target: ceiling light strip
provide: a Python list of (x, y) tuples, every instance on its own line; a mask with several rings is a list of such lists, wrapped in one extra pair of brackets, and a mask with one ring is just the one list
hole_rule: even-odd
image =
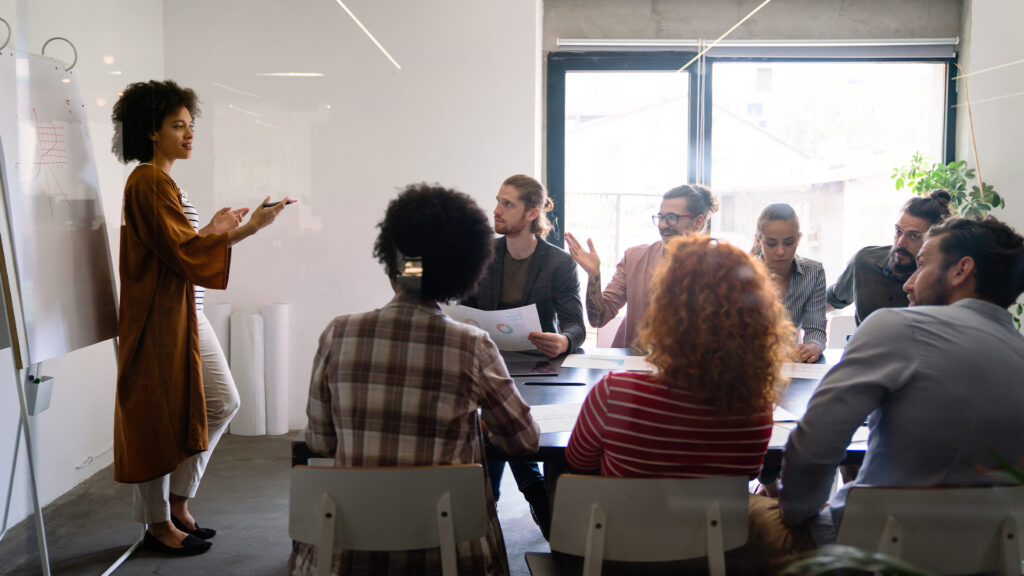
[(380, 50), (392, 63), (400, 71), (401, 67), (398, 63), (378, 41), (344, 3), (340, 0), (335, 0), (346, 12), (351, 18)]

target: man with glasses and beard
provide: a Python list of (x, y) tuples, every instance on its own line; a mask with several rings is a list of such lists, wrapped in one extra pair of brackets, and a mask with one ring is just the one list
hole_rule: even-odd
[(649, 302), (648, 289), (665, 250), (663, 243), (673, 237), (702, 231), (706, 228), (710, 215), (718, 210), (718, 200), (709, 189), (700, 185), (682, 185), (665, 192), (658, 213), (652, 216), (653, 223), (657, 226), (662, 239), (652, 244), (632, 247), (627, 249), (607, 287), (601, 291), (600, 262), (592, 241), (587, 239), (587, 250), (570, 232), (565, 234), (570, 255), (589, 276), (586, 294), (587, 318), (593, 327), (599, 328), (609, 323), (623, 306), (627, 306), (626, 317), (616, 332), (612, 345), (618, 349), (633, 346)]
[(922, 245), (925, 235), (929, 228), (949, 216), (950, 193), (937, 188), (926, 197), (914, 197), (907, 201), (901, 209), (895, 228), (894, 242), (892, 246), (874, 246), (861, 249), (850, 261), (847, 267), (834, 284), (828, 287), (826, 294), (828, 311), (844, 308), (852, 303), (856, 304), (855, 320), (858, 325), (874, 311), (880, 308), (908, 306), (908, 300), (902, 286), (916, 269), (915, 257)]

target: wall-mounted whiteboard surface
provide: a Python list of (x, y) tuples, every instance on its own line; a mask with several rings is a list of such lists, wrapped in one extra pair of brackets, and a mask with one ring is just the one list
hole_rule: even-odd
[(23, 363), (37, 363), (117, 336), (116, 295), (106, 229), (81, 88), (74, 72), (65, 72), (63, 64), (47, 57), (0, 50), (0, 151), (4, 176), (0, 180), (6, 214), (5, 255), (13, 255), (13, 263), (6, 262), (8, 284), (17, 295), (13, 302), (19, 353)]

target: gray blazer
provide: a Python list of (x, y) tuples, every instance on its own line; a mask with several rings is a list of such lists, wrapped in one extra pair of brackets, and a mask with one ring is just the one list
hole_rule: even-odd
[[(538, 237), (538, 243), (530, 262), (522, 300), (516, 306), (536, 304), (543, 332), (560, 333), (569, 339), (569, 353), (573, 352), (581, 346), (585, 338), (582, 301), (580, 295), (580, 286), (575, 263), (568, 253)], [(494, 310), (499, 308), (504, 256), (506, 252), (506, 237), (495, 239), (495, 256), (477, 287), (476, 292), (462, 302), (466, 305), (483, 310)]]

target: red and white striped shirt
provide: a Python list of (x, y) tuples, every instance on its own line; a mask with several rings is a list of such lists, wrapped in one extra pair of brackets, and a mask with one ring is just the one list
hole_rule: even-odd
[(572, 469), (583, 472), (600, 469), (601, 475), (625, 477), (693, 477), (746, 475), (754, 479), (759, 473), (771, 435), (773, 423), (772, 413), (725, 416), (684, 390), (670, 391), (668, 385), (653, 375), (629, 373), (611, 373), (595, 385), (586, 398), (565, 452), (566, 461)]

